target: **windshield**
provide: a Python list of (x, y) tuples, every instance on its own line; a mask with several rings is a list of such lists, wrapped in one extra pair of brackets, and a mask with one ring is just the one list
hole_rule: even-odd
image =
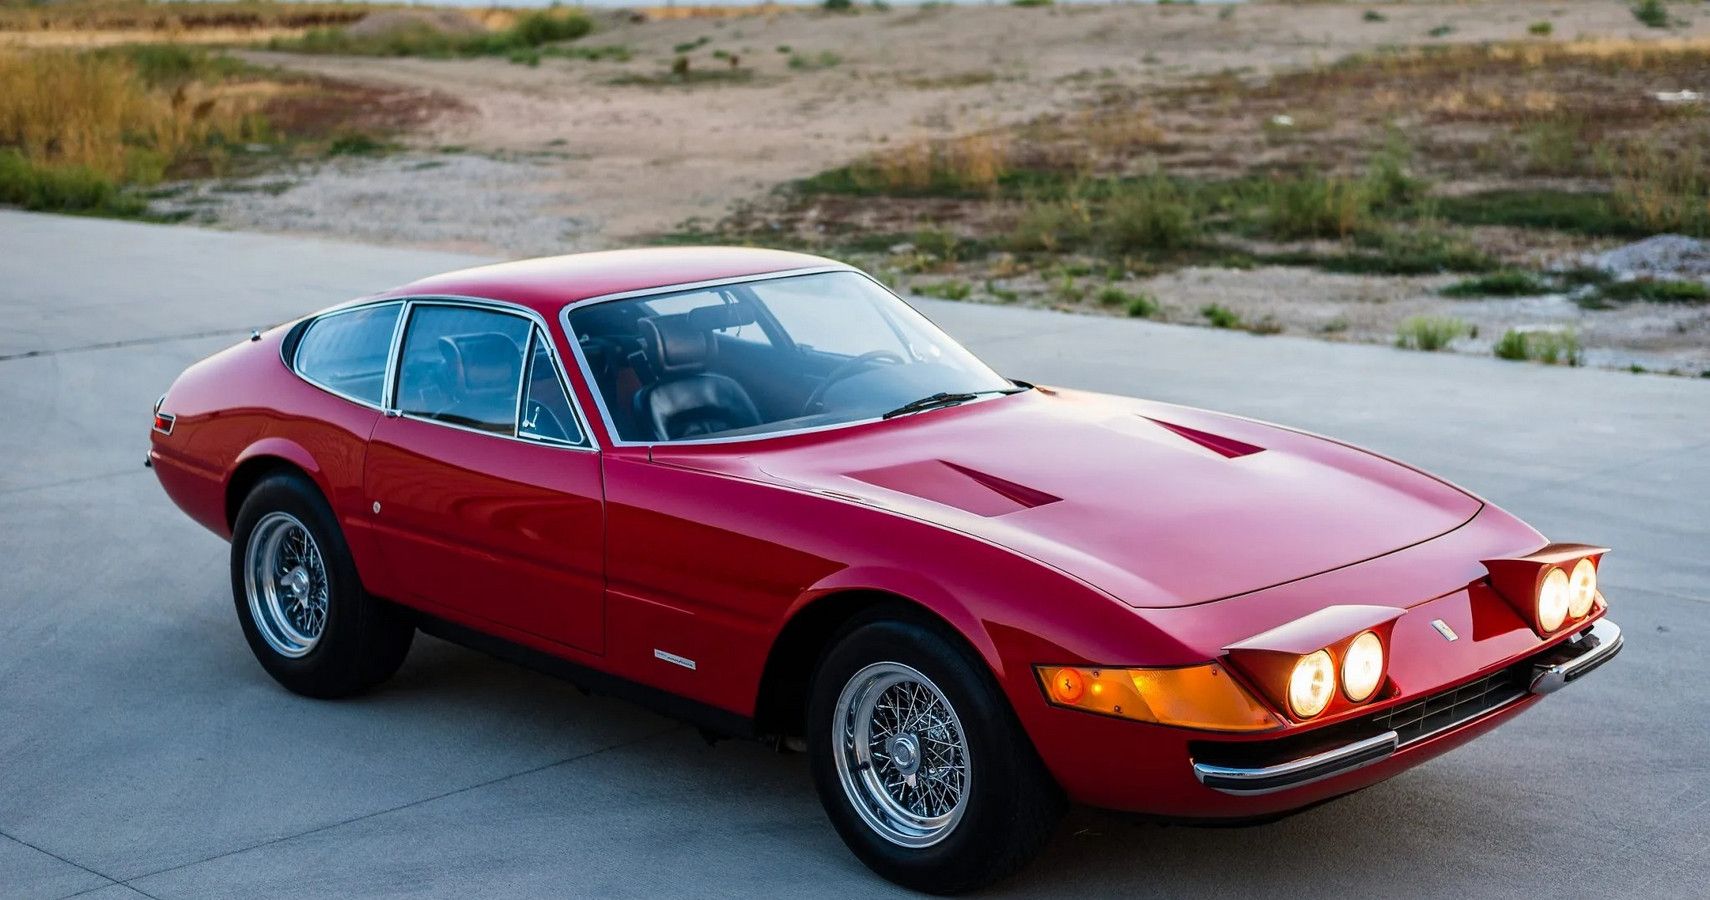
[(834, 272), (767, 279), (572, 307), (567, 319), (621, 440), (645, 442), (760, 435), (876, 418), (934, 394), (964, 395), (1013, 390), (1013, 386), (897, 297), (857, 272)]

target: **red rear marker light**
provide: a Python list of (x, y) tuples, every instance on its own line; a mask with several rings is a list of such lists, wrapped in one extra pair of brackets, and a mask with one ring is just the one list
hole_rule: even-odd
[(163, 394), (154, 406), (153, 415), (153, 430), (164, 435), (171, 435), (176, 416), (160, 412), (166, 398)]

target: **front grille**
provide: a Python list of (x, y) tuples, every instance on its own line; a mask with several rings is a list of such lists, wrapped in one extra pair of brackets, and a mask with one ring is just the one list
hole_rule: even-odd
[(1506, 669), (1469, 683), (1375, 715), (1370, 719), (1379, 729), (1396, 731), (1403, 746), (1451, 727), (1517, 700), (1527, 694), (1527, 675), (1531, 665), (1525, 664)]

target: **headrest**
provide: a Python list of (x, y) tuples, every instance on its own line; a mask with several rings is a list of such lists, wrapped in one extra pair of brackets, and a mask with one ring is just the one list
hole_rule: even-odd
[(516, 391), (520, 374), (521, 351), (513, 340), (501, 332), (441, 336), (438, 343), (441, 354), (451, 372), (453, 390), (463, 396)]
[(691, 313), (648, 317), (638, 320), (650, 362), (660, 376), (698, 373), (705, 365), (712, 351), (711, 333), (698, 327), (691, 319)]
[(754, 323), (756, 318), (753, 308), (747, 305), (722, 304), (700, 307), (690, 310), (687, 314), (689, 320), (699, 331), (711, 331), (742, 326)]

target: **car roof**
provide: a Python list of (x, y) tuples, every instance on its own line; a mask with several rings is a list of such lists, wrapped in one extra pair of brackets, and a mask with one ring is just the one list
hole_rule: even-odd
[(504, 301), (529, 306), (549, 318), (567, 304), (596, 297), (670, 286), (842, 264), (826, 258), (794, 252), (744, 247), (660, 247), (591, 252), (515, 261), (460, 270), (428, 277), (385, 292), (380, 297), (419, 296), (462, 296)]

